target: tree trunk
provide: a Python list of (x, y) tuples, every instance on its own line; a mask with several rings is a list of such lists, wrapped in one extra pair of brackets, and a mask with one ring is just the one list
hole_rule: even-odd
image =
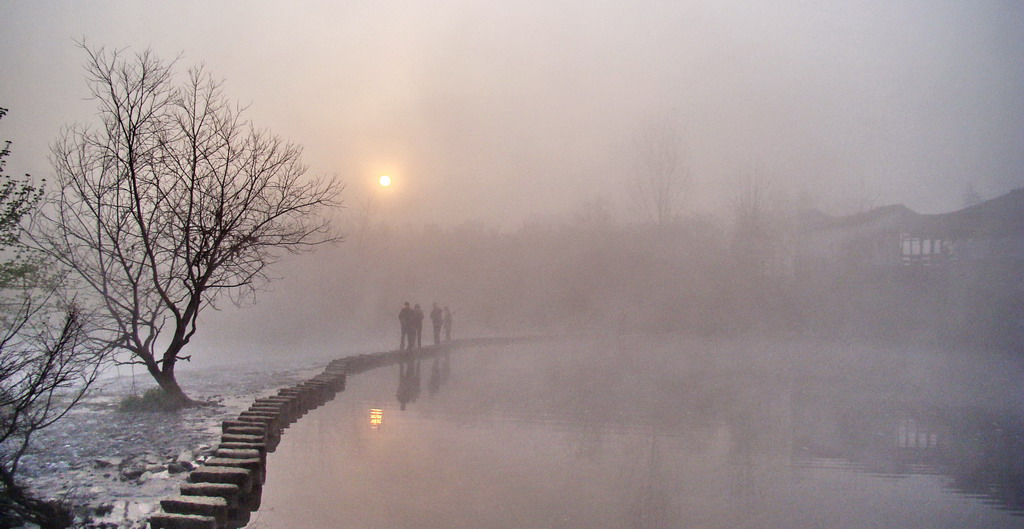
[(179, 407), (187, 407), (196, 403), (185, 394), (177, 382), (174, 372), (174, 364), (170, 362), (164, 364), (164, 369), (153, 374), (156, 381), (165, 394), (172, 403)]
[(27, 522), (38, 526), (42, 529), (63, 529), (71, 526), (74, 520), (74, 515), (70, 507), (58, 500), (44, 500), (37, 498), (15, 481), (14, 477), (7, 468), (0, 467), (0, 488), (6, 493), (0, 497), (0, 506), (4, 512), (0, 512), (0, 524), (13, 522), (18, 523)]

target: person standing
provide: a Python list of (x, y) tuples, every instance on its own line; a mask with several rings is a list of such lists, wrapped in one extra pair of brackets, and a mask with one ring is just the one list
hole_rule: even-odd
[(443, 326), (445, 334), (445, 341), (451, 341), (451, 329), (453, 321), (453, 316), (448, 306), (445, 306), (443, 312)]
[(406, 349), (406, 344), (408, 339), (408, 348), (412, 347), (415, 340), (415, 336), (413, 333), (413, 321), (415, 316), (414, 311), (410, 306), (410, 302), (405, 302), (403, 307), (400, 311), (398, 317), (400, 322), (401, 330), (400, 350)]
[(440, 343), (441, 332), (443, 321), (443, 314), (436, 301), (433, 305), (432, 310), (430, 314), (430, 318), (432, 322), (434, 341), (434, 345), (439, 345)]
[(418, 303), (413, 306), (414, 315), (412, 320), (413, 324), (413, 329), (415, 340), (415, 347), (422, 347), (422, 332), (424, 316), (424, 312)]

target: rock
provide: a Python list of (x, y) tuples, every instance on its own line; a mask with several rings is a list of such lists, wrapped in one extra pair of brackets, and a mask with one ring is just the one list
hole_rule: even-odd
[(137, 480), (145, 471), (144, 468), (132, 465), (121, 469), (120, 474), (123, 481)]
[(171, 474), (177, 474), (191, 470), (192, 469), (186, 467), (187, 462), (176, 461), (168, 464), (167, 467), (167, 471)]
[(176, 461), (180, 462), (185, 461), (189, 462), (194, 461), (195, 457), (194, 453), (190, 450), (183, 450), (176, 456)]
[(72, 470), (61, 474), (64, 481), (70, 485), (81, 485), (93, 481), (93, 475), (89, 472)]

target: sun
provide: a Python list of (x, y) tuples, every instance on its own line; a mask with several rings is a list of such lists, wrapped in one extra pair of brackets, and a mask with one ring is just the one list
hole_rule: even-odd
[(379, 184), (381, 187), (385, 187), (385, 188), (390, 186), (392, 182), (391, 177), (387, 175), (383, 175), (379, 177)]

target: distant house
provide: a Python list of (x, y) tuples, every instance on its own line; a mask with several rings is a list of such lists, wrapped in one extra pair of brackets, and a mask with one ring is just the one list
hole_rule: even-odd
[(864, 213), (842, 217), (832, 217), (817, 211), (806, 212), (801, 220), (795, 259), (797, 273), (836, 269), (840, 266), (845, 269), (857, 269), (894, 266), (901, 262), (901, 241), (906, 229), (918, 215), (901, 204), (877, 208)]
[(798, 273), (835, 269), (856, 270), (905, 266), (938, 266), (994, 259), (1024, 262), (1024, 188), (964, 209), (944, 214), (924, 215), (916, 213), (902, 205), (883, 206), (864, 213), (841, 217), (831, 217), (815, 210), (803, 215), (797, 240), (795, 260)]
[(915, 264), (924, 253), (924, 246), (919, 253), (914, 241), (939, 241), (947, 259), (957, 262), (992, 260), (1024, 260), (1024, 187), (993, 199), (950, 213), (934, 215), (919, 215), (915, 222), (905, 233), (904, 241), (910, 241), (910, 247), (904, 249), (905, 264)]

